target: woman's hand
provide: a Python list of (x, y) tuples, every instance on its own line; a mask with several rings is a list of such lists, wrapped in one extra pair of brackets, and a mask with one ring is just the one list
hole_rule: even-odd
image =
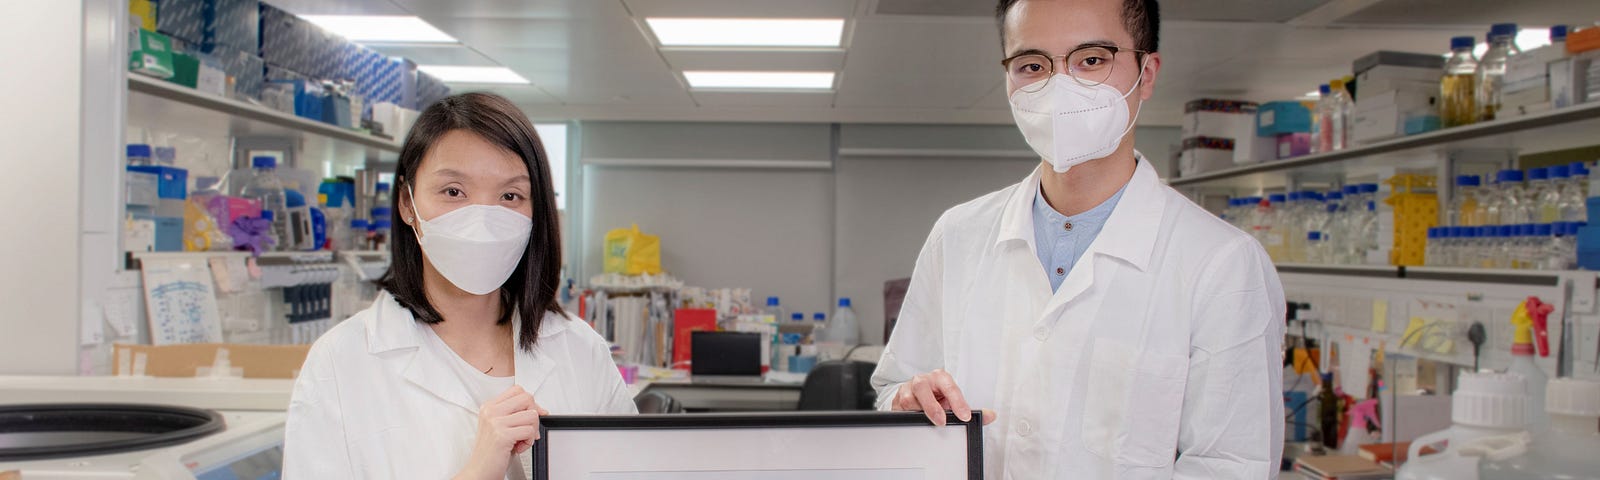
[(533, 442), (539, 438), (539, 417), (549, 413), (536, 404), (533, 396), (519, 386), (514, 386), (480, 407), (478, 415), (478, 430), (476, 442), (466, 466), (455, 478), (461, 480), (481, 479), (486, 480), (497, 480), (503, 478), (511, 460), (531, 447)]

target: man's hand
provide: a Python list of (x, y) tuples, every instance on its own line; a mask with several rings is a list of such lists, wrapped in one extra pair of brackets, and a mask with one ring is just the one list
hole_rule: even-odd
[[(944, 426), (946, 422), (946, 410), (952, 411), (961, 421), (970, 421), (972, 412), (961, 391), (951, 375), (943, 369), (936, 369), (929, 373), (917, 375), (900, 387), (892, 404), (893, 409), (905, 411), (922, 411), (934, 425)], [(994, 421), (996, 415), (991, 411), (983, 411), (983, 424), (988, 425)]]

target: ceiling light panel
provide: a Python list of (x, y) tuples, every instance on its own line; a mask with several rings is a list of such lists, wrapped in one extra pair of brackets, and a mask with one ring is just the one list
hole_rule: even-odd
[(485, 67), (430, 65), (418, 65), (418, 69), (433, 76), (446, 83), (514, 84), (526, 84), (531, 83), (520, 75), (506, 67)]
[(328, 31), (358, 43), (456, 43), (459, 41), (416, 16), (372, 16), (350, 15), (303, 15), (302, 18)]
[(835, 72), (760, 72), (738, 71), (684, 71), (684, 76), (692, 89), (775, 89), (798, 90), (821, 90), (833, 88)]
[(841, 47), (844, 19), (763, 19), (715, 18), (647, 18), (645, 21), (663, 47), (825, 47), (836, 48)]

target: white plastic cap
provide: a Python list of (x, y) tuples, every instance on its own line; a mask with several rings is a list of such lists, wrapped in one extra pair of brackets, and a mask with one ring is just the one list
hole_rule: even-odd
[(1458, 382), (1458, 388), (1452, 398), (1452, 421), (1456, 424), (1479, 427), (1512, 429), (1525, 427), (1527, 421), (1530, 399), (1526, 391), (1524, 378), (1520, 375), (1503, 373), (1483, 373), (1461, 372)]
[(1548, 413), (1553, 414), (1588, 417), (1600, 417), (1600, 382), (1589, 381), (1566, 378), (1559, 378), (1548, 381), (1545, 406)]

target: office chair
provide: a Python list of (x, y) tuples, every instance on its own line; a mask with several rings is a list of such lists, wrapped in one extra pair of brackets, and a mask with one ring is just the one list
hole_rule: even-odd
[(820, 363), (809, 373), (802, 387), (798, 409), (804, 411), (873, 410), (875, 406), (876, 393), (870, 384), (870, 378), (877, 365), (868, 362), (835, 360)]
[(684, 408), (678, 401), (669, 395), (655, 391), (643, 391), (633, 399), (640, 414), (653, 414), (684, 413)]

